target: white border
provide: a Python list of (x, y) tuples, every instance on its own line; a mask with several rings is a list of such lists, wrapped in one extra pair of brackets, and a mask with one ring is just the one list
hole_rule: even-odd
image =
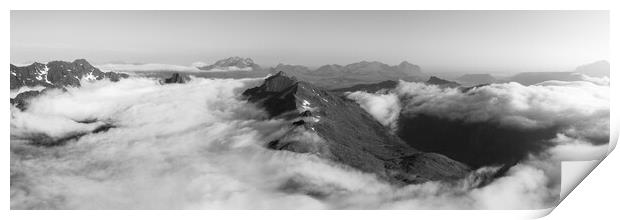
[[(441, 10), (513, 10), (517, 9), (560, 10), (611, 10), (611, 39), (618, 39), (618, 18), (615, 14), (617, 7), (607, 0), (590, 0), (586, 1), (564, 0), (549, 1), (533, 0), (510, 1), (473, 0), (463, 1), (453, 0), (417, 1), (396, 1), (390, 0), (374, 1), (346, 1), (324, 0), (302, 1), (269, 0), (253, 1), (249, 0), (215, 1), (192, 1), (186, 0), (164, 1), (160, 0), (146, 1), (113, 0), (101, 1), (55, 0), (51, 1), (35, 0), (7, 1), (2, 20), (3, 30), (9, 30), (10, 10), (23, 9), (57, 9), (96, 10), (109, 9), (202, 10), (294, 9), (303, 10), (347, 9), (368, 10), (383, 10), (387, 9), (410, 10), (430, 9)], [(24, 219), (44, 218), (49, 219), (98, 219), (137, 218), (162, 219), (203, 219), (207, 218), (226, 219), (248, 218), (257, 219), (318, 219), (390, 219), (394, 218), (405, 219), (436, 218), (443, 219), (494, 219), (510, 217), (535, 217), (541, 212), (519, 211), (6, 211), (5, 217)], [(611, 155), (587, 178), (548, 217), (553, 219), (594, 218), (605, 217), (609, 219), (619, 219), (616, 200), (620, 183), (618, 175), (619, 157), (616, 153)], [(2, 203), (6, 210), (10, 210), (9, 161), (9, 104), (7, 100), (3, 109), (4, 115), (2, 119), (5, 127), (0, 135), (5, 150), (2, 155), (4, 172), (2, 176)], [(620, 94), (613, 73), (619, 70), (613, 66), (618, 63), (617, 50), (617, 42), (612, 40), (611, 60), (612, 68), (612, 133), (617, 141), (619, 105), (613, 94)], [(2, 55), (7, 65), (10, 60), (10, 35), (6, 32), (2, 36), (5, 43)], [(8, 79), (6, 77), (2, 86), (8, 91)]]

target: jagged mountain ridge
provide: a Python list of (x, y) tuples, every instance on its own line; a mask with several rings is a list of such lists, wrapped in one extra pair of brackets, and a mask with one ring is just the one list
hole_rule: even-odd
[[(248, 89), (243, 94), (249, 101), (257, 104), (268, 112), (270, 117), (282, 118), (291, 121), (291, 129), (278, 139), (272, 141), (269, 147), (276, 150), (286, 150), (301, 153), (311, 153), (349, 166), (365, 172), (373, 173), (389, 181), (404, 183), (417, 183), (432, 180), (450, 180), (464, 177), (470, 170), (466, 165), (439, 154), (432, 154), (421, 152), (407, 144), (378, 122), (355, 102), (306, 82), (300, 81), (281, 72), (267, 78), (261, 86)], [(311, 143), (295, 138), (308, 134), (320, 137), (320, 141)]]
[(121, 78), (125, 78), (129, 76), (126, 74), (111, 72), (104, 72), (93, 66), (87, 61), (84, 59), (77, 59), (73, 62), (59, 61), (52, 61), (45, 64), (36, 62), (27, 66), (16, 66), (12, 64), (10, 66), (10, 89), (17, 89), (23, 86), (33, 87), (38, 86), (49, 87), (64, 87), (69, 86), (76, 87), (80, 87), (80, 80), (84, 79), (91, 80), (97, 80), (108, 79), (112, 81), (117, 81)]

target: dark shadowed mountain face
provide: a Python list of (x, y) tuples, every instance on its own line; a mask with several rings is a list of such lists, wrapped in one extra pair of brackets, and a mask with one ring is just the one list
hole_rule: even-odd
[(375, 93), (381, 91), (387, 91), (393, 89), (398, 85), (398, 81), (386, 80), (388, 81), (383, 81), (378, 83), (366, 84), (361, 84), (355, 85), (351, 87), (341, 88), (331, 90), (331, 91), (341, 93), (348, 92), (363, 91), (369, 93)]
[(230, 57), (225, 59), (220, 60), (211, 65), (206, 66), (198, 67), (198, 69), (206, 71), (217, 72), (242, 71), (252, 71), (261, 69), (259, 65), (255, 64), (253, 60), (249, 58), (234, 57)]
[[(251, 102), (256, 103), (267, 111), (270, 116), (291, 121), (289, 130), (280, 137), (270, 143), (270, 149), (285, 150), (301, 153), (311, 153), (352, 167), (362, 171), (376, 174), (380, 177), (393, 182), (404, 183), (417, 183), (432, 180), (451, 180), (464, 177), (470, 170), (466, 165), (439, 154), (429, 154), (421, 152), (410, 146), (379, 123), (356, 103), (307, 82), (299, 81), (281, 72), (266, 79), (261, 86), (246, 90), (243, 94)], [(312, 137), (313, 143), (308, 143), (307, 138), (298, 137)]]
[(547, 142), (557, 136), (558, 128), (532, 129), (527, 130), (504, 127), (492, 122), (469, 123), (426, 115), (419, 115), (413, 116), (401, 114), (399, 121), (398, 135), (409, 144), (415, 146), (420, 150), (440, 153), (466, 164), (475, 169), (483, 166), (504, 165), (510, 166), (523, 159), (529, 154), (541, 152), (549, 146)]
[(80, 80), (84, 79), (91, 80), (97, 80), (108, 79), (112, 81), (117, 81), (121, 78), (125, 78), (129, 75), (110, 72), (103, 72), (83, 59), (78, 59), (72, 62), (58, 61), (53, 61), (46, 64), (36, 63), (26, 66), (19, 67), (11, 64), (10, 66), (11, 76), (11, 89), (17, 89), (23, 86), (33, 87), (37, 86), (50, 87), (64, 87), (69, 86), (76, 87), (80, 87)]

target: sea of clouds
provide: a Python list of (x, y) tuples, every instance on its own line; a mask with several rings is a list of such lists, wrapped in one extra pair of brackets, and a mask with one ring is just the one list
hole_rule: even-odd
[[(286, 131), (290, 123), (279, 119), (268, 119), (266, 113), (243, 99), (240, 94), (246, 89), (262, 83), (262, 79), (212, 79), (194, 78), (187, 84), (160, 85), (155, 79), (134, 77), (114, 83), (106, 81), (83, 82), (81, 88), (69, 88), (67, 92), (49, 92), (33, 100), (26, 112), (11, 108), (11, 209), (529, 209), (550, 207), (557, 201), (559, 193), (559, 160), (597, 159), (607, 152), (607, 145), (593, 145), (587, 138), (609, 135), (609, 99), (606, 86), (584, 83), (564, 83), (554, 82), (528, 87), (511, 84), (495, 85), (460, 94), (456, 91), (402, 81), (396, 90), (385, 94), (354, 93), (349, 95), (384, 125), (393, 128), (401, 111), (408, 114), (429, 113), (442, 117), (470, 120), (493, 120), (511, 126), (545, 126), (556, 123), (564, 124), (566, 128), (553, 141), (555, 146), (543, 154), (533, 155), (507, 171), (506, 175), (482, 187), (476, 187), (476, 174), (498, 168), (484, 167), (457, 183), (428, 182), (423, 184), (402, 186), (391, 185), (372, 175), (312, 155), (266, 149), (268, 143)], [(78, 133), (87, 133), (104, 123), (116, 126), (105, 132), (91, 133), (58, 146), (44, 147), (31, 145), (28, 139), (38, 134), (58, 138)]]
[[(458, 88), (448, 88), (422, 83), (401, 81), (395, 89), (386, 93), (371, 94), (364, 92), (347, 93), (348, 98), (355, 100), (374, 117), (383, 124), (394, 127), (400, 117), (415, 117), (422, 114), (445, 119), (462, 121), (466, 123), (494, 123), (504, 127), (525, 130), (530, 129), (553, 128), (557, 130), (556, 137), (547, 141), (549, 146), (541, 153), (533, 153), (513, 167), (502, 177), (488, 186), (471, 191), (493, 192), (494, 196), (485, 197), (477, 201), (484, 203), (483, 207), (490, 208), (494, 206), (511, 207), (519, 207), (530, 202), (534, 204), (552, 204), (556, 199), (559, 192), (562, 161), (586, 161), (602, 159), (610, 150), (609, 145), (610, 126), (609, 121), (609, 84), (604, 80), (594, 80), (587, 81), (564, 82), (560, 81), (550, 81), (528, 86), (515, 83), (493, 84), (465, 90)], [(521, 198), (521, 202), (511, 198)], [(525, 193), (520, 196), (514, 192)]]

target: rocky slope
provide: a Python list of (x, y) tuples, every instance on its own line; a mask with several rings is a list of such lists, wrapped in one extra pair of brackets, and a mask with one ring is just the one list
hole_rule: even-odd
[(365, 172), (373, 173), (382, 178), (392, 182), (401, 183), (418, 183), (433, 180), (451, 180), (464, 177), (471, 170), (465, 165), (440, 154), (424, 153), (410, 146), (378, 122), (355, 102), (347, 99), (309, 83), (287, 76), (283, 71), (267, 78), (264, 83), (260, 86), (246, 90), (243, 94), (251, 102), (255, 103), (265, 109), (271, 117), (282, 118), (291, 122), (289, 130), (280, 137), (270, 143), (270, 149), (285, 150), (301, 153), (309, 153), (341, 163)]

